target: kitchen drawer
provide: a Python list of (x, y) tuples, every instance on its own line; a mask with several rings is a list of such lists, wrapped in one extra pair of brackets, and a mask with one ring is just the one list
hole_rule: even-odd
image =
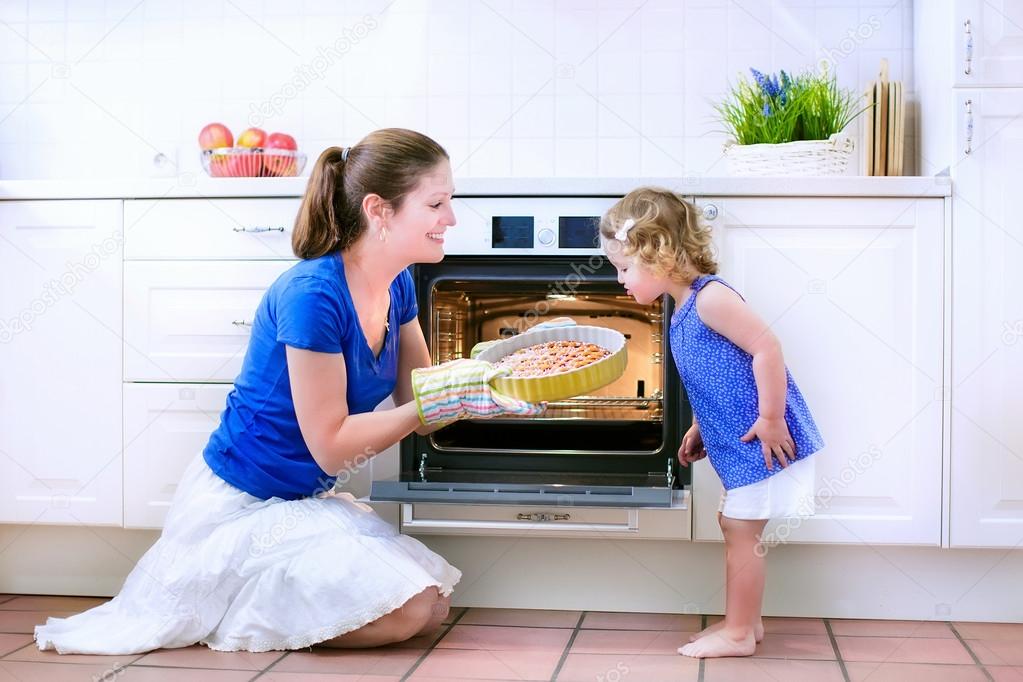
[(291, 244), (292, 227), (300, 205), (299, 198), (266, 198), (262, 199), (180, 199), (128, 200), (124, 202), (125, 260), (294, 260)]
[(123, 430), (125, 446), (123, 457), (124, 503), (124, 526), (130, 528), (161, 528), (172, 498), (187, 466), (204, 448), (212, 431), (217, 428), (231, 385), (164, 384), (123, 384), (124, 417)]
[(265, 291), (281, 274), (294, 264), (290, 261), (211, 262), (147, 262), (125, 262), (124, 273), (124, 377), (125, 381), (198, 382), (232, 382), (239, 372), (247, 346), (254, 314)]
[(555, 537), (634, 539), (691, 539), (690, 490), (674, 492), (672, 506), (667, 508), (581, 507), (561, 506), (543, 507), (535, 506), (437, 504), (431, 503), (405, 503), (401, 505), (401, 530), (407, 534)]

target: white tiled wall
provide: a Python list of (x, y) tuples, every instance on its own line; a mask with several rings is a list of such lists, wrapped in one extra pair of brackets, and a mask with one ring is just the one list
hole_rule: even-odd
[(204, 123), (220, 120), (237, 133), (252, 123), (293, 134), (311, 157), (327, 145), (352, 143), (378, 126), (416, 127), (438, 139), (450, 152), (458, 175), (669, 175), (721, 173), (721, 142), (709, 101), (721, 96), (729, 80), (749, 68), (798, 70), (829, 56), (843, 85), (860, 91), (876, 72), (880, 57), (889, 58), (892, 79), (903, 78), (912, 93), (912, 18), (908, 0), (104, 0), (0, 0), (0, 178), (119, 177), (156, 174), (152, 158), (162, 151), (182, 172), (199, 170), (196, 135)]

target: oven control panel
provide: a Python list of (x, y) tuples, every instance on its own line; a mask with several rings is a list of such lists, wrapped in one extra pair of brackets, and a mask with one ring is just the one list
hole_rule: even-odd
[(455, 197), (453, 204), (457, 224), (445, 232), (445, 253), (451, 255), (525, 254), (542, 255), (586, 255), (599, 253), (599, 219), (618, 199), (606, 197)]

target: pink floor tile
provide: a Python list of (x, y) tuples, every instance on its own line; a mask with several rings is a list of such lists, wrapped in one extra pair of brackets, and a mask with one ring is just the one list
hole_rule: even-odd
[(785, 660), (762, 658), (720, 658), (705, 660), (704, 682), (711, 682), (835, 682), (843, 682), (843, 677), (837, 661)]
[(625, 681), (660, 682), (695, 682), (699, 676), (699, 660), (674, 654), (666, 656), (656, 655), (646, 655), (632, 656), (613, 654), (580, 654), (570, 653), (557, 678), (559, 682), (590, 682), (617, 679)]
[(421, 650), (403, 649), (383, 649), (349, 650), (322, 648), (315, 648), (310, 651), (306, 650), (292, 652), (271, 667), (272, 672), (369, 674), (383, 676), (401, 676), (408, 672), (422, 654)]
[(139, 665), (171, 667), (189, 667), (215, 669), (262, 670), (281, 657), (284, 652), (274, 651), (257, 653), (240, 651), (236, 652), (226, 652), (214, 651), (200, 644), (188, 647), (172, 649), (162, 649), (149, 653), (134, 662)]
[(982, 663), (993, 665), (1023, 666), (1023, 646), (1019, 641), (1003, 640), (970, 639), (966, 642)]
[(22, 648), (33, 642), (33, 636), (26, 634), (0, 634), (0, 658)]
[(828, 637), (819, 635), (805, 635), (774, 633), (765, 634), (763, 641), (757, 645), (754, 657), (812, 660), (832, 660), (836, 658), (833, 648)]
[[(776, 617), (764, 617), (763, 620), (765, 633), (817, 635), (827, 636), (827, 631), (823, 620), (818, 618)], [(723, 620), (723, 616), (715, 616), (707, 617), (707, 627)]]
[[(141, 667), (132, 666), (107, 677), (86, 678), (90, 680), (101, 680), (105, 682), (230, 682), (246, 682), (254, 677), (253, 671), (234, 670), (190, 669), (186, 672), (179, 668)], [(328, 678), (315, 682), (330, 682)], [(259, 680), (266, 680), (267, 676), (261, 676)], [(80, 682), (84, 682), (85, 678), (79, 678)]]
[(1023, 682), (1023, 667), (1014, 666), (999, 666), (989, 665), (985, 667), (995, 682)]
[(835, 637), (843, 658), (848, 661), (918, 663), (973, 664), (973, 659), (957, 639), (933, 638), (843, 637)]
[(443, 621), (443, 624), (448, 624), (453, 622), (467, 610), (465, 607), (451, 607), (447, 616)]
[(86, 682), (92, 680), (114, 679), (119, 672), (103, 665), (63, 664), (40, 663), (13, 661), (0, 661), (0, 682)]
[(60, 611), (81, 612), (108, 601), (108, 598), (53, 596), (22, 595), (0, 604), (0, 610), (47, 611)]
[(259, 682), (401, 682), (401, 676), (387, 676), (352, 674), (324, 674), (269, 672), (258, 677)]
[(592, 612), (586, 614), (582, 625), (583, 629), (642, 630), (658, 630), (684, 632), (694, 632), (700, 630), (701, 616), (689, 614), (620, 613), (614, 612)]
[(493, 625), (560, 628), (574, 628), (579, 620), (581, 612), (573, 611), (514, 609), (470, 608), (457, 623), (461, 625)]
[(687, 642), (690, 633), (680, 633), (668, 631), (614, 630), (581, 630), (574, 641), (571, 649), (571, 653), (589, 654), (676, 655), (678, 647)]
[(561, 651), (493, 651), (450, 649), (434, 649), (422, 662), (409, 679), (416, 680), (433, 677), (450, 680), (546, 680), (551, 677), (561, 656)]
[(34, 633), (34, 627), (45, 623), (48, 617), (62, 618), (74, 615), (74, 612), (66, 611), (47, 612), (43, 611), (8, 611), (0, 610), (0, 632), (7, 633)]
[(469, 649), (521, 651), (554, 651), (560, 654), (564, 649), (571, 635), (571, 630), (565, 629), (489, 626), (463, 625), (459, 624), (454, 626), (448, 634), (437, 644), (437, 648), (449, 649)]
[(33, 662), (60, 663), (77, 663), (95, 665), (104, 665), (110, 667), (117, 666), (124, 667), (141, 658), (141, 654), (109, 656), (105, 655), (60, 654), (53, 650), (41, 651), (34, 645), (21, 648), (17, 651), (6, 656), (3, 660), (9, 660)]
[(981, 682), (988, 680), (982, 669), (975, 665), (947, 665), (922, 663), (864, 662), (847, 662), (846, 666), (851, 682)]
[(934, 621), (876, 620), (839, 620), (830, 620), (833, 633), (837, 636), (909, 637), (954, 638), (954, 634), (946, 622)]
[(980, 623), (958, 622), (953, 624), (963, 639), (1004, 640), (1012, 640), (1023, 643), (1023, 623)]

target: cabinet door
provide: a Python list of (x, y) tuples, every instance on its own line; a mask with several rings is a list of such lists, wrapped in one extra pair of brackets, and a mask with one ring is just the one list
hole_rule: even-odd
[(124, 377), (128, 381), (163, 381), (180, 382), (233, 381), (240, 370), (247, 346), (254, 314), (265, 291), (294, 262), (286, 261), (215, 262), (135, 261), (125, 263)]
[(201, 453), (211, 433), (217, 428), (231, 385), (173, 384), (124, 384), (124, 526), (130, 528), (160, 528), (182, 475), (189, 463)]
[(955, 37), (955, 86), (960, 87), (1005, 86), (1023, 86), (1023, 4), (1018, 0), (956, 0), (954, 25)]
[[(940, 544), (942, 449), (942, 305), (943, 201), (939, 199), (864, 198), (726, 199), (701, 199), (714, 229), (723, 277), (737, 288), (780, 339), (787, 365), (804, 394), (825, 440), (825, 449), (816, 456), (817, 516), (799, 523), (792, 520), (768, 527), (778, 540), (850, 543)], [(697, 463), (693, 473), (694, 539), (720, 539), (716, 516), (722, 486), (707, 461)]]
[[(957, 107), (962, 111), (970, 99), (973, 115), (971, 150), (953, 169), (956, 192), (953, 202), (953, 277), (950, 543), (955, 546), (1018, 547), (1023, 540), (1023, 286), (1023, 190), (1023, 119), (1023, 89), (957, 92)], [(966, 149), (966, 124), (960, 123), (957, 139), (959, 149)]]
[(120, 201), (0, 201), (0, 461), (0, 523), (121, 525), (121, 399), (120, 395), (122, 234)]

